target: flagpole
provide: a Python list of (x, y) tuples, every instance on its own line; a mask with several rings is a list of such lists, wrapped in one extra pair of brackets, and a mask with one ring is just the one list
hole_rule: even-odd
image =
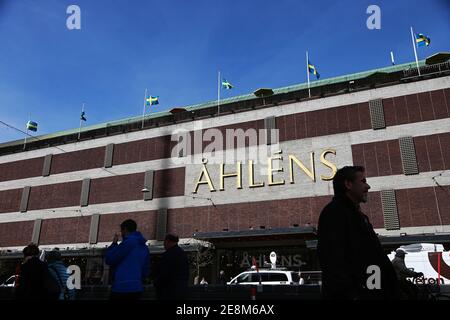
[(84, 102), (82, 105), (82, 108), (80, 116), (79, 132), (78, 133), (78, 140), (80, 140), (81, 131), (82, 123), (82, 118), (81, 120), (84, 110)]
[(30, 114), (28, 114), (28, 119), (29, 119), (26, 125), (26, 132), (24, 142), (23, 150), (25, 150), (26, 146), (27, 139), (28, 133), (28, 123), (30, 120)]
[(147, 87), (145, 90), (144, 99), (143, 110), (142, 125), (142, 129), (144, 128), (145, 112), (146, 103), (147, 93)]
[(421, 75), (419, 66), (417, 53), (413, 30), (412, 26), (410, 27), (411, 33), (411, 35), (413, 47), (415, 56), (416, 64), (418, 72), (419, 77)]
[(308, 90), (309, 98), (311, 98), (310, 85), (309, 68), (309, 64), (308, 51), (306, 51), (306, 68), (307, 74)]
[(25, 150), (26, 146), (28, 131), (28, 125), (26, 125), (26, 132), (24, 142), (23, 150)]
[(218, 115), (220, 115), (220, 71), (218, 71), (218, 94), (217, 103), (218, 111)]
[(394, 56), (392, 51), (390, 52), (392, 65), (395, 65)]

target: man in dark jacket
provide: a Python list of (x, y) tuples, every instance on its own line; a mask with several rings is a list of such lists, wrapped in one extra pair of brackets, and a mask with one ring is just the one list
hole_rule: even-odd
[(179, 238), (171, 233), (165, 236), (164, 246), (166, 250), (161, 259), (156, 276), (155, 283), (157, 299), (160, 300), (179, 300), (186, 299), (187, 295), (189, 271), (189, 266), (187, 256), (185, 252), (178, 245)]
[(50, 300), (57, 299), (59, 294), (59, 287), (55, 279), (50, 274), (47, 267), (47, 264), (39, 259), (39, 254), (40, 252), (38, 246), (34, 244), (31, 244), (23, 249), (24, 259), (20, 269), (19, 284), (16, 289), (16, 295), (17, 299), (30, 300)]
[[(366, 181), (364, 168), (359, 166), (351, 166), (338, 169), (333, 180), (334, 198), (322, 211), (319, 219), (318, 232), (318, 253), (319, 261), (322, 271), (322, 295), (328, 299), (388, 299), (397, 298), (397, 277), (390, 261), (382, 249), (380, 242), (371, 225), (368, 218), (360, 209), (360, 203), (367, 201), (367, 195), (370, 188)], [(377, 271), (368, 267), (373, 266), (379, 269), (379, 285), (377, 285)]]
[(129, 218), (120, 225), (123, 241), (118, 245), (118, 235), (114, 237), (113, 242), (107, 250), (105, 263), (112, 267), (113, 277), (113, 281), (111, 297), (112, 300), (121, 299), (129, 300), (136, 299), (140, 299), (143, 291), (143, 279), (148, 276), (150, 269), (150, 258), (149, 251), (146, 245), (146, 240), (141, 233), (137, 231), (137, 223)]

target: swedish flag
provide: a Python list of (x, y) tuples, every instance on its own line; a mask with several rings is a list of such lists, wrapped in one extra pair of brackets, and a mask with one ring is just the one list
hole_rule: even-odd
[(315, 66), (308, 61), (308, 68), (309, 72), (315, 75), (318, 80), (320, 77), (320, 75), (317, 70)]
[(222, 82), (222, 88), (227, 89), (232, 89), (234, 87), (230, 82), (225, 79), (223, 79)]
[(37, 123), (32, 121), (28, 121), (26, 125), (27, 130), (29, 130), (35, 132), (37, 131), (38, 124)]
[(159, 104), (159, 96), (148, 96), (150, 97), (146, 98), (146, 105), (148, 106), (155, 105)]
[(420, 33), (415, 35), (416, 37), (416, 42), (418, 46), (429, 46), (430, 42), (430, 38), (429, 38), (424, 35)]

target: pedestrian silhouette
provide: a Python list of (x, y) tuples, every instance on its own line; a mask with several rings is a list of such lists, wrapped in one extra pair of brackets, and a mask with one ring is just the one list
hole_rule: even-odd
[(188, 292), (189, 265), (186, 253), (178, 245), (179, 237), (169, 233), (165, 238), (164, 245), (166, 251), (163, 254), (157, 270), (155, 282), (156, 292), (156, 296), (158, 300), (182, 300), (187, 298)]
[(141, 298), (143, 290), (143, 279), (148, 276), (150, 271), (150, 256), (148, 248), (146, 245), (146, 240), (141, 233), (137, 231), (137, 225), (135, 221), (128, 219), (121, 223), (120, 228), (123, 241), (118, 245), (118, 235), (114, 235), (113, 242), (107, 250), (105, 262), (112, 268), (112, 279), (111, 300), (136, 300)]
[(47, 264), (39, 259), (40, 250), (37, 245), (31, 244), (23, 249), (24, 259), (20, 269), (19, 279), (19, 284), (16, 289), (16, 298), (22, 300), (56, 300), (60, 293), (60, 287), (56, 280), (50, 273), (48, 269)]
[(64, 264), (61, 259), (61, 253), (57, 250), (53, 250), (48, 252), (46, 256), (46, 260), (50, 273), (55, 279), (58, 283), (60, 287), (60, 293), (58, 299), (61, 300), (71, 300), (75, 299), (75, 289), (68, 289), (67, 285), (67, 281), (69, 277), (67, 270), (67, 268)]
[[(333, 178), (334, 198), (322, 211), (319, 218), (318, 231), (318, 257), (322, 272), (322, 292), (324, 297), (328, 299), (393, 299), (398, 295), (396, 274), (388, 257), (383, 251), (381, 244), (367, 216), (361, 211), (360, 204), (366, 202), (370, 187), (367, 183), (364, 168), (360, 166), (347, 166), (338, 170)], [(368, 277), (372, 275), (367, 271), (369, 266), (377, 266), (380, 270), (379, 274), (381, 282), (380, 288), (371, 289), (367, 287)]]

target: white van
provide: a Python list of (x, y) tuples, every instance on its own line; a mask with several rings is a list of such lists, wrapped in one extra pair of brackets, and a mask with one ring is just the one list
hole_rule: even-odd
[(260, 269), (258, 273), (256, 270), (246, 271), (241, 273), (226, 284), (231, 285), (258, 285), (261, 281), (261, 284), (266, 285), (290, 285), (299, 284), (299, 277), (298, 272), (282, 270), (272, 269)]
[[(419, 243), (415, 244), (405, 245), (398, 248), (405, 251), (405, 263), (406, 267), (416, 272), (421, 272), (424, 274), (423, 278), (418, 278), (412, 279), (415, 284), (437, 284), (439, 280), (440, 284), (450, 284), (450, 251), (444, 251), (444, 248), (442, 244)], [(395, 258), (395, 250), (388, 255), (388, 256), (391, 261)], [(440, 279), (438, 276), (439, 263), (437, 258), (441, 255), (440, 268)]]

